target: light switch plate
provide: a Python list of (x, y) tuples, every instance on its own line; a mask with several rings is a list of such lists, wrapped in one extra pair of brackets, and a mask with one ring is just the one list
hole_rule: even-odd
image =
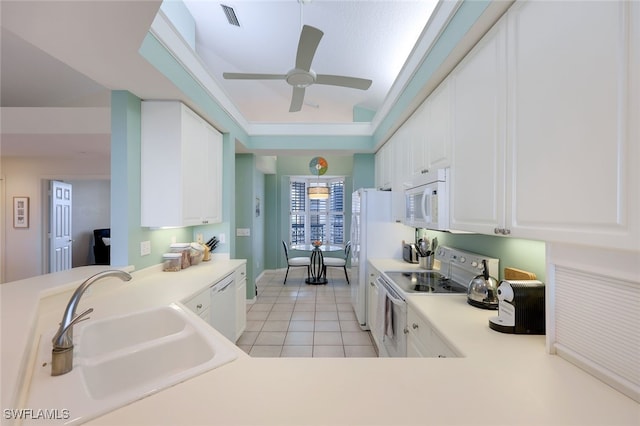
[(236, 231), (236, 236), (250, 236), (250, 229), (248, 228), (237, 228)]

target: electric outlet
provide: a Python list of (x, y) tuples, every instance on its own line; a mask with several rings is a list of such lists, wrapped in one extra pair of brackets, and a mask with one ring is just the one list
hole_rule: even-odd
[(140, 243), (140, 255), (143, 256), (149, 255), (151, 252), (151, 245), (150, 241), (144, 241)]
[(223, 233), (219, 235), (219, 242), (222, 244), (226, 243), (226, 235)]
[(197, 234), (196, 235), (196, 242), (202, 244), (203, 242), (203, 234), (199, 233)]

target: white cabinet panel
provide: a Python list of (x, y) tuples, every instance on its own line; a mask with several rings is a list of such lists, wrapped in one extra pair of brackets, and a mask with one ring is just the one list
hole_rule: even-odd
[(535, 238), (542, 230), (547, 240), (608, 245), (612, 247), (638, 247), (638, 173), (638, 96), (639, 54), (637, 5), (632, 2), (526, 2), (515, 5), (509, 12), (509, 126), (508, 131), (510, 176), (507, 190), (511, 196), (508, 222), (514, 234)]
[(451, 226), (455, 229), (491, 234), (496, 232), (526, 238), (636, 250), (640, 249), (639, 173), (640, 115), (640, 5), (636, 2), (516, 2), (452, 73), (453, 97), (453, 160), (451, 174)]
[(504, 222), (505, 116), (505, 39), (503, 26), (498, 25), (487, 34), (456, 69), (452, 77), (453, 95), (453, 163), (451, 171), (451, 227), (455, 229), (485, 233), (493, 233), (493, 229)]
[(141, 150), (141, 226), (157, 227), (168, 226), (186, 226), (221, 222), (222, 135), (192, 111), (179, 102), (169, 101), (144, 101), (142, 105)]
[(378, 349), (381, 347), (382, 343), (380, 340), (380, 333), (377, 328), (378, 314), (378, 295), (379, 293), (376, 278), (380, 273), (368, 263), (367, 272), (367, 320), (371, 333), (371, 334)]
[(426, 135), (426, 153), (425, 157), (429, 169), (444, 168), (450, 166), (451, 136), (452, 115), (451, 106), (451, 94), (450, 79), (446, 79), (430, 96), (427, 100), (427, 110), (425, 131)]
[(392, 167), (392, 150), (390, 144), (387, 142), (378, 150), (375, 156), (375, 178), (376, 188), (384, 190), (388, 190), (391, 189), (392, 181), (391, 183), (392, 175), (391, 169)]
[(438, 334), (427, 320), (423, 318), (409, 305), (407, 313), (407, 345), (408, 349), (407, 353), (407, 357), (428, 357), (443, 358), (458, 357), (456, 353)]
[(404, 126), (399, 128), (393, 136), (387, 143), (390, 143), (393, 151), (392, 178), (392, 219), (399, 223), (404, 219), (405, 200), (404, 191), (408, 187), (411, 180), (411, 172), (407, 165), (411, 160), (410, 141), (407, 136), (407, 130)]
[(422, 103), (406, 122), (403, 127), (405, 127), (410, 146), (410, 159), (411, 175), (412, 181), (418, 181), (420, 176), (428, 172), (429, 166), (426, 131), (428, 110), (427, 107), (428, 100)]
[(236, 330), (235, 337), (236, 341), (238, 340), (246, 328), (246, 265), (243, 265), (234, 271), (234, 279), (236, 283), (236, 313), (235, 326)]

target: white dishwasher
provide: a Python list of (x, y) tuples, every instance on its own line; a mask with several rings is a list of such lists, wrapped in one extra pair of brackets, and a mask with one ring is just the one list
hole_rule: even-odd
[(235, 284), (233, 274), (230, 274), (215, 285), (211, 289), (210, 324), (217, 330), (230, 340), (235, 343), (235, 319), (236, 315)]

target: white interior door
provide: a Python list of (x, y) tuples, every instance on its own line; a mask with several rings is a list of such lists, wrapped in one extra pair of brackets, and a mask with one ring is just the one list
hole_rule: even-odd
[(50, 265), (49, 272), (56, 272), (71, 269), (72, 265), (72, 204), (72, 184), (55, 181), (51, 181), (50, 224)]

